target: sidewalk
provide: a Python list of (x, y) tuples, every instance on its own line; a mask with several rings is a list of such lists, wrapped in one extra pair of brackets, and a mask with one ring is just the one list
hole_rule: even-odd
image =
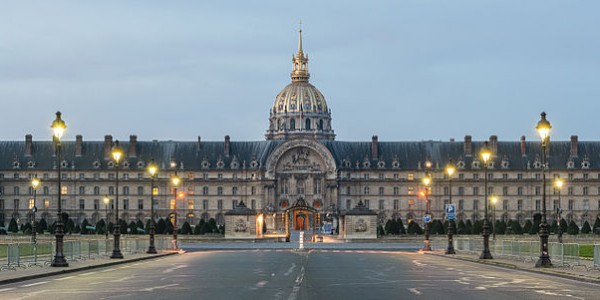
[(445, 249), (438, 249), (428, 252), (423, 252), (424, 254), (441, 256), (447, 258), (468, 261), (485, 264), (493, 265), (509, 269), (515, 269), (535, 273), (541, 273), (554, 276), (588, 282), (595, 283), (600, 283), (600, 269), (593, 269), (593, 260), (581, 260), (580, 265), (576, 266), (555, 266), (548, 268), (536, 268), (535, 265), (536, 261), (526, 261), (494, 256), (494, 259), (479, 259), (479, 253), (472, 253), (456, 250), (457, 254), (451, 255), (445, 255)]
[(6, 270), (0, 271), (0, 286), (6, 284), (24, 281), (54, 275), (64, 274), (97, 268), (122, 264), (138, 261), (157, 258), (160, 257), (177, 254), (179, 252), (173, 251), (159, 251), (159, 254), (147, 254), (143, 253), (137, 254), (128, 254), (122, 259), (112, 259), (107, 256), (102, 256), (90, 259), (80, 260), (74, 260), (68, 261), (69, 265), (68, 267), (52, 267), (48, 265), (38, 266), (32, 266), (25, 268), (21, 267), (17, 267), (16, 270)]

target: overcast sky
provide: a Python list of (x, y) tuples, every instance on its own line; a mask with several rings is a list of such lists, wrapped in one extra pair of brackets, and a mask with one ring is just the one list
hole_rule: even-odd
[(297, 48), (297, 30), (302, 21), (304, 51), (309, 54), (311, 81), (324, 95), (332, 111), (333, 127), (340, 141), (368, 141), (377, 134), (380, 141), (462, 140), (466, 134), (479, 141), (496, 134), (501, 141), (517, 141), (523, 134), (530, 140), (537, 140), (534, 128), (542, 111), (546, 111), (553, 126), (552, 140), (568, 140), (573, 133), (583, 140), (600, 140), (599, 120), (600, 106), (600, 1), (458, 1), (330, 1), (16, 1), (0, 0), (0, 101), (2, 126), (0, 140), (22, 140), (30, 132), (35, 140), (50, 140), (50, 125), (59, 109), (68, 125), (67, 141), (82, 133), (84, 140), (102, 140), (106, 133), (124, 141), (133, 133), (143, 140), (220, 140), (228, 133), (233, 141), (264, 140), (270, 108), (277, 93), (290, 82), (291, 57)]

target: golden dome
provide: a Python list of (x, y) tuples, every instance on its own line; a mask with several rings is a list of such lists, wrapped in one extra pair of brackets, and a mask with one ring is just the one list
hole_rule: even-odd
[(319, 113), (328, 113), (328, 108), (324, 97), (318, 89), (308, 82), (293, 82), (286, 86), (277, 96), (272, 110), (274, 114), (283, 113), (302, 113), (306, 114)]

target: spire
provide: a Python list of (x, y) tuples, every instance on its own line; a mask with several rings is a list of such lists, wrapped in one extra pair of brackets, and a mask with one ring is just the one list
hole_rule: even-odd
[(305, 56), (303, 52), (302, 41), (302, 31), (301, 26), (299, 30), (298, 46), (298, 50), (297, 54), (293, 56), (292, 60), (293, 66), (293, 70), (291, 76), (293, 82), (308, 82), (310, 75), (308, 71), (308, 56)]

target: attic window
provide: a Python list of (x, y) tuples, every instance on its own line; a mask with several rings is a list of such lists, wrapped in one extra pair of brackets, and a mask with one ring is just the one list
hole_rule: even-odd
[(68, 167), (68, 162), (64, 160), (61, 162), (61, 168), (65, 168)]
[(204, 160), (203, 162), (202, 160), (201, 167), (204, 169), (208, 169), (210, 167), (210, 163), (208, 161)]
[(394, 161), (392, 164), (392, 166), (395, 170), (396, 169), (400, 167), (400, 163), (398, 161)]
[(585, 161), (580, 165), (582, 165), (582, 169), (589, 169), (590, 165), (589, 161)]
[(239, 163), (237, 161), (233, 161), (230, 166), (232, 170), (233, 169), (238, 169), (239, 167)]
[(479, 169), (480, 167), (480, 162), (476, 160), (472, 162), (472, 168), (475, 169)]
[(252, 168), (254, 168), (258, 167), (258, 162), (255, 160), (253, 160), (250, 164), (251, 169)]
[(140, 169), (144, 168), (145, 167), (145, 163), (142, 161), (138, 161), (137, 163), (137, 167)]
[(218, 169), (220, 169), (224, 168), (224, 164), (225, 165), (223, 161), (221, 160), (219, 160), (216, 165)]
[(381, 169), (385, 168), (385, 162), (383, 161), (379, 161), (377, 165), (379, 166), (377, 167)]
[(348, 160), (347, 159), (344, 163), (344, 166), (348, 168), (352, 167), (351, 166), (351, 162)]
[(18, 161), (14, 161), (13, 164), (13, 169), (17, 169), (20, 168), (20, 163)]
[(100, 166), (100, 162), (96, 160), (95, 162), (94, 160), (93, 164), (92, 162), (93, 168), (98, 169)]
[(567, 168), (571, 169), (574, 168), (575, 164), (574, 161), (568, 161), (567, 164)]
[(29, 161), (28, 164), (28, 168), (34, 168), (35, 166), (35, 162), (33, 161)]
[(536, 169), (540, 169), (542, 167), (542, 163), (540, 161), (536, 161), (535, 163), (534, 161), (534, 168)]
[(112, 160), (107, 163), (107, 164), (109, 168), (114, 168), (114, 160), (113, 162)]
[(459, 161), (457, 164), (457, 168), (460, 169), (464, 169), (466, 165), (464, 161)]
[(509, 162), (506, 160), (505, 160), (501, 162), (501, 168), (506, 169), (508, 169), (509, 165)]
[(129, 168), (130, 164), (129, 161), (124, 161), (123, 164), (124, 169), (125, 168)]

